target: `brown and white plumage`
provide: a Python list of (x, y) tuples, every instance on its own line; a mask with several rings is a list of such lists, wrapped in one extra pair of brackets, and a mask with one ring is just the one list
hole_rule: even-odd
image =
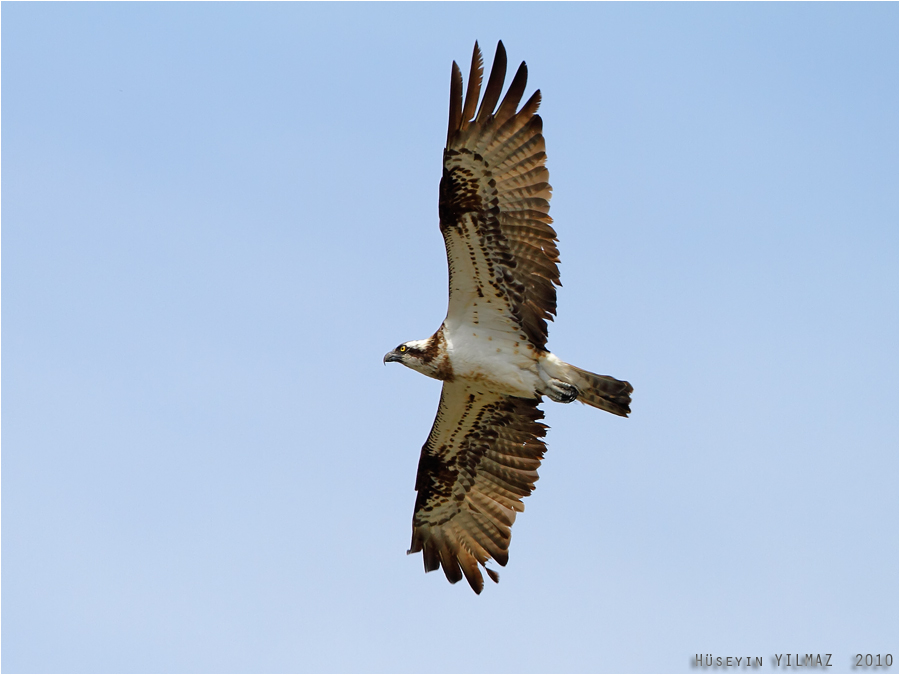
[(524, 509), (521, 498), (531, 494), (545, 447), (543, 440), (546, 427), (538, 421), (544, 416), (537, 406), (538, 401), (498, 394), (471, 382), (451, 381), (444, 384), (436, 421), (421, 454), (416, 483), (417, 494), (410, 553), (423, 551), (425, 570), (430, 571), (442, 566), (451, 583), (461, 579), (460, 569), (477, 593), (482, 589), (483, 581), (478, 568), (492, 558), (502, 565), (507, 563), (511, 528), (517, 513)]
[[(439, 204), (440, 221), (450, 264), (450, 316), (483, 319), (484, 303), (477, 302), (486, 294), (491, 299), (490, 287), (503, 286), (505, 305), (490, 308), (513, 320), (516, 333), (522, 333), (536, 348), (543, 348), (547, 338), (547, 319), (556, 314), (556, 288), (559, 283), (557, 238), (548, 214), (551, 192), (540, 116), (536, 114), (541, 98), (539, 90), (516, 112), (527, 81), (527, 66), (522, 62), (499, 109), (492, 114), (501, 94), (506, 68), (506, 54), (501, 41), (479, 111), (475, 114), (482, 78), (482, 58), (476, 42), (464, 105), (461, 73), (455, 61), (452, 68), (450, 118)], [(466, 259), (471, 241), (482, 241), (480, 265), (469, 266)], [(462, 261), (466, 269), (457, 269), (456, 261)]]
[[(449, 271), (449, 307), (444, 323), (431, 338), (404, 343), (384, 357), (444, 382), (437, 417), (420, 456), (410, 553), (422, 551), (426, 572), (442, 567), (451, 583), (465, 577), (478, 594), (484, 586), (481, 571), (490, 559), (506, 565), (512, 523), (524, 508), (521, 499), (531, 494), (545, 450), (543, 412), (537, 407), (544, 395), (558, 402), (580, 401), (625, 417), (630, 411), (631, 384), (570, 366), (546, 350), (547, 322), (556, 314), (556, 287), (559, 283), (557, 238), (548, 214), (550, 193), (541, 118), (536, 114), (541, 94), (536, 91), (519, 109), (528, 73), (523, 61), (501, 102), (507, 58), (501, 41), (479, 108), (483, 70), (481, 53), (476, 42), (464, 99), (461, 73), (455, 61), (452, 68), (449, 124), (439, 202), (440, 228), (445, 242)], [(486, 568), (494, 582), (498, 574)]]

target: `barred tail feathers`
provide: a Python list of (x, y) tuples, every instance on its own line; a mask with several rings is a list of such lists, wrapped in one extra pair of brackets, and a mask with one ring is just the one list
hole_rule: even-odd
[[(552, 354), (546, 352), (541, 359), (540, 369), (545, 382), (556, 380), (574, 386), (577, 390), (577, 395), (574, 399), (586, 404), (620, 416), (627, 416), (630, 412), (631, 395), (633, 388), (628, 382), (619, 380), (609, 376), (599, 375), (582, 369), (562, 361)], [(557, 398), (553, 400), (564, 400)]]
[(569, 381), (578, 388), (578, 400), (586, 404), (626, 418), (630, 412), (631, 394), (634, 388), (626, 381), (621, 381), (609, 376), (599, 375), (568, 364), (570, 374)]

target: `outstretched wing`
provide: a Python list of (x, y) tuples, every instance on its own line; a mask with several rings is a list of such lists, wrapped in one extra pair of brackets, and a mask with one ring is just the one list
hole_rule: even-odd
[(547, 320), (556, 314), (556, 287), (559, 283), (557, 238), (549, 214), (550, 189), (541, 119), (536, 113), (541, 99), (539, 90), (517, 111), (527, 81), (527, 68), (523, 61), (498, 108), (506, 72), (506, 52), (500, 41), (480, 108), (476, 114), (482, 79), (482, 55), (476, 43), (464, 102), (462, 76), (455, 61), (452, 67), (449, 125), (439, 203), (440, 225), (447, 251), (450, 276), (450, 299), (446, 324), (452, 330), (461, 325), (474, 325), (523, 337), (542, 350), (547, 341)]
[[(480, 570), (492, 557), (500, 566), (507, 563), (511, 528), (517, 513), (525, 510), (521, 498), (530, 495), (538, 478), (537, 470), (545, 452), (543, 414), (537, 407), (539, 401), (494, 394), (468, 382), (445, 382), (435, 423), (421, 453), (416, 481), (417, 496), (413, 520), (413, 533), (409, 554), (422, 551), (426, 573), (442, 567), (448, 580), (455, 584), (464, 575), (475, 592), (480, 594), (484, 582)], [(496, 583), (498, 573), (485, 568)]]

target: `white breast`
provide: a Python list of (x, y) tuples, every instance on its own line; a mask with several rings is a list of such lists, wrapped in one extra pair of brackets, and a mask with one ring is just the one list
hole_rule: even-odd
[(536, 353), (531, 345), (506, 331), (495, 331), (480, 325), (461, 323), (450, 329), (445, 325), (444, 335), (455, 378), (484, 383), (486, 390), (499, 393), (532, 398), (542, 384), (538, 374)]

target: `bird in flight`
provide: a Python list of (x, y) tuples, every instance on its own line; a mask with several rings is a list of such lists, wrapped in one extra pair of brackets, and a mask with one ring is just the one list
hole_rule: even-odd
[(545, 453), (543, 413), (538, 407), (544, 395), (560, 404), (578, 401), (623, 417), (629, 415), (632, 387), (628, 382), (586, 371), (562, 361), (546, 349), (548, 320), (556, 314), (556, 287), (559, 282), (557, 238), (548, 215), (550, 192), (541, 117), (536, 114), (541, 98), (538, 90), (518, 109), (527, 81), (527, 65), (521, 63), (501, 103), (507, 64), (505, 48), (500, 41), (479, 108), (483, 69), (482, 56), (476, 41), (465, 96), (462, 75), (455, 61), (452, 66), (448, 133), (439, 192), (439, 218), (449, 266), (449, 308), (441, 327), (428, 339), (407, 341), (385, 355), (384, 362), (397, 362), (444, 383), (436, 418), (419, 460), (410, 554), (422, 551), (426, 573), (441, 567), (451, 584), (465, 577), (476, 594), (485, 586), (480, 565), (496, 583), (500, 576), (486, 565), (492, 559), (502, 566), (507, 565), (511, 526), (538, 479), (537, 470)]

